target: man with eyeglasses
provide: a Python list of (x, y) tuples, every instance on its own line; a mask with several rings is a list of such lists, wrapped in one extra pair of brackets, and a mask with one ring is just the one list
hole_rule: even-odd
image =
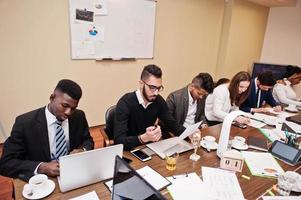
[(173, 92), (167, 97), (166, 101), (169, 108), (169, 111), (176, 121), (184, 127), (187, 128), (187, 127), (196, 123), (203, 120), (202, 127), (206, 127), (207, 122), (205, 118), (204, 113), (205, 100), (208, 93), (212, 93), (214, 87), (214, 83), (212, 78), (210, 74), (206, 73), (200, 73), (193, 78), (190, 84), (183, 88)]
[(181, 128), (168, 112), (168, 107), (164, 99), (158, 94), (163, 90), (162, 79), (162, 71), (157, 65), (147, 65), (143, 69), (139, 83), (139, 90), (125, 94), (117, 103), (114, 124), (114, 140), (116, 144), (123, 144), (125, 150), (129, 150), (139, 145), (160, 140), (162, 136), (161, 128), (157, 125), (158, 119), (164, 123), (168, 129), (168, 130), (177, 135), (183, 132), (185, 128)]

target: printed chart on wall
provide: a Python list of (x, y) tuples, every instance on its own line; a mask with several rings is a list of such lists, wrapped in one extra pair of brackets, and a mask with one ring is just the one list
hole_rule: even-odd
[(71, 55), (72, 59), (111, 59), (115, 60), (131, 58), (153, 58), (154, 33), (155, 25), (155, 21), (156, 1), (148, 0), (69, 0), (71, 43)]

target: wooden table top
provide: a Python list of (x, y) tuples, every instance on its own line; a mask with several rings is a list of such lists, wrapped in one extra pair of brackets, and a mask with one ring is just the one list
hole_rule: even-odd
[[(138, 169), (146, 165), (148, 165), (157, 171), (162, 175), (166, 177), (179, 174), (195, 172), (199, 175), (201, 175), (201, 166), (214, 167), (219, 167), (220, 160), (217, 156), (215, 151), (208, 152), (202, 148), (198, 148), (198, 154), (202, 157), (197, 162), (193, 161), (188, 158), (193, 153), (190, 151), (180, 154), (177, 164), (177, 169), (174, 171), (168, 171), (165, 167), (165, 161), (161, 159), (156, 155), (153, 155), (151, 160), (144, 162), (139, 161), (128, 152), (124, 152), (124, 156), (133, 160), (131, 164), (132, 168)], [(276, 179), (267, 178), (252, 176), (245, 163), (241, 173), (236, 173), (239, 182), (245, 198), (249, 200), (256, 199), (262, 195), (275, 184), (278, 183)], [(52, 179), (55, 181), (56, 185), (55, 191), (45, 199), (55, 200), (58, 199), (63, 200), (78, 196), (95, 190), (100, 199), (111, 199), (110, 192), (102, 182), (94, 184), (88, 186), (64, 193), (60, 193), (56, 179)], [(256, 136), (264, 138), (264, 137), (257, 129), (250, 127), (246, 129), (242, 129), (232, 126), (231, 131), (230, 138), (238, 135), (246, 138), (250, 135)], [(221, 125), (216, 125), (202, 130), (202, 137), (208, 135), (213, 135), (218, 141), (221, 128)], [(22, 190), (25, 182), (15, 178), (14, 182), (16, 195), (16, 199), (24, 199), (22, 196)], [(279, 163), (286, 172), (288, 170), (293, 171), (297, 171), (300, 175), (301, 171), (301, 165), (294, 166), (290, 166), (279, 160)], [(160, 192), (168, 198), (166, 199), (172, 199), (166, 189)], [(245, 179), (240, 176), (243, 174), (249, 176), (250, 180)]]

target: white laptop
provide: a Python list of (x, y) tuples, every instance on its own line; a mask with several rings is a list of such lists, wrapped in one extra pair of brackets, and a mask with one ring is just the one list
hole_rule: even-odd
[(65, 156), (59, 158), (60, 168), (60, 176), (57, 177), (59, 185), (61, 192), (65, 192), (71, 190), (81, 187), (104, 180), (108, 179), (113, 177), (115, 160), (116, 155), (122, 157), (123, 150), (123, 146), (124, 145), (121, 144), (93, 150), (79, 153)]
[(188, 142), (184, 140), (187, 137), (197, 131), (199, 126), (201, 125), (202, 121), (192, 125), (191, 126), (186, 128), (184, 132), (178, 137), (174, 137), (163, 140), (156, 142), (148, 144), (146, 146), (155, 152), (161, 159), (165, 159), (166, 155), (170, 155), (177, 152), (178, 153), (182, 153), (189, 150), (193, 149), (192, 145)]

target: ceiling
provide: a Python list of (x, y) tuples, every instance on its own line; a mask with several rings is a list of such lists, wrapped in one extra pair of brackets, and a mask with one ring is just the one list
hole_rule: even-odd
[(258, 4), (269, 7), (283, 7), (292, 6), (296, 6), (297, 2), (297, 0), (248, 0), (248, 1)]

